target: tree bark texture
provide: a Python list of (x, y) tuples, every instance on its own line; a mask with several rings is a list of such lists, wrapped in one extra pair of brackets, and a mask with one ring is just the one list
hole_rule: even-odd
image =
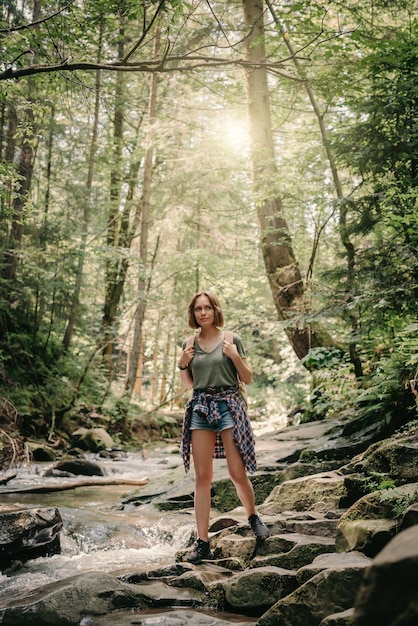
[[(308, 312), (305, 297), (305, 290), (300, 270), (292, 246), (291, 237), (285, 217), (281, 197), (270, 192), (272, 180), (276, 180), (278, 175), (273, 139), (267, 73), (265, 67), (260, 67), (246, 71), (246, 80), (251, 139), (251, 151), (254, 192), (255, 192), (263, 257), (267, 275), (275, 306), (280, 319), (288, 322), (285, 326), (285, 331), (294, 350), (299, 358), (305, 357), (310, 348), (333, 344), (331, 338), (318, 327), (307, 325), (300, 328), (298, 324), (298, 318)], [(265, 61), (264, 28), (264, 8), (262, 0), (243, 0), (244, 18), (249, 33), (245, 40), (246, 44), (246, 57), (253, 65)]]
[[(140, 348), (142, 344), (142, 332), (146, 309), (147, 295), (150, 284), (150, 279), (147, 280), (147, 268), (149, 268), (148, 255), (148, 248), (151, 202), (151, 192), (153, 168), (155, 133), (154, 125), (156, 116), (158, 85), (158, 74), (153, 74), (151, 78), (148, 106), (148, 123), (147, 146), (144, 161), (143, 192), (141, 202), (141, 216), (139, 250), (139, 262), (137, 288), (137, 305), (134, 320), (134, 329), (133, 344), (127, 379), (125, 385), (127, 395), (131, 398), (134, 388), (140, 362)], [(159, 29), (157, 29), (154, 45), (154, 53), (158, 55), (159, 47)]]
[[(355, 254), (355, 249), (348, 232), (347, 223), (347, 212), (342, 185), (326, 127), (324, 118), (326, 106), (322, 111), (304, 67), (296, 55), (296, 51), (289, 38), (289, 34), (285, 31), (275, 10), (270, 0), (265, 0), (277, 28), (281, 35), (284, 43), (292, 57), (293, 62), (298, 73), (301, 78), (318, 123), (322, 139), (322, 143), (327, 157), (340, 209), (340, 238), (346, 250), (347, 264), (346, 285), (347, 303), (352, 302), (355, 286), (354, 276)], [(361, 378), (363, 374), (362, 364), (356, 346), (356, 342), (353, 338), (348, 344), (349, 355), (357, 378)], [(351, 336), (356, 337), (358, 329), (358, 316), (352, 308), (345, 316), (349, 321), (351, 328)], [(311, 267), (314, 263), (315, 250), (311, 259)]]
[[(91, 216), (93, 177), (97, 153), (101, 89), (101, 72), (97, 69), (95, 80), (95, 101), (93, 122), (91, 139), (88, 158), (88, 167), (83, 214), (83, 224), (74, 292), (69, 314), (68, 321), (63, 341), (64, 349), (68, 351), (72, 338), (75, 324), (80, 306), (80, 300), (83, 278), (87, 239)], [(98, 46), (98, 61), (100, 62), (101, 56), (103, 28), (104, 27), (100, 26), (100, 34)]]

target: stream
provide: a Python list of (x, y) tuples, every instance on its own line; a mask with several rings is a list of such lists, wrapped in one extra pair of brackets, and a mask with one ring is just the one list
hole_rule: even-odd
[[(148, 569), (165, 565), (173, 560), (177, 550), (184, 548), (194, 524), (192, 512), (160, 511), (151, 504), (120, 506), (123, 497), (141, 488), (127, 484), (84, 487), (48, 493), (19, 493), (18, 490), (27, 487), (51, 485), (68, 482), (68, 478), (42, 476), (54, 463), (33, 463), (17, 468), (17, 477), (0, 489), (0, 503), (26, 507), (58, 507), (64, 524), (61, 534), (61, 554), (40, 558), (26, 562), (14, 575), (0, 576), (0, 598), (11, 593), (24, 593), (47, 583), (90, 570), (100, 571), (109, 573), (128, 568)], [(157, 448), (144, 460), (140, 452), (123, 454), (117, 461), (86, 454), (87, 458), (100, 464), (108, 477), (130, 480), (145, 478), (152, 479), (181, 464), (180, 455), (170, 454), (169, 446), (162, 448)], [(3, 493), (15, 488), (17, 493)]]
[[(141, 487), (126, 484), (89, 486), (46, 493), (25, 493), (19, 490), (36, 486), (56, 485), (86, 478), (82, 476), (73, 479), (44, 475), (56, 463), (36, 463), (32, 462), (9, 470), (8, 474), (17, 473), (16, 477), (0, 487), (0, 504), (16, 505), (22, 507), (57, 507), (64, 522), (60, 535), (61, 543), (61, 554), (29, 560), (20, 567), (6, 575), (0, 573), (0, 606), (6, 600), (23, 598), (44, 585), (89, 571), (99, 571), (116, 575), (128, 571), (146, 571), (174, 563), (176, 552), (185, 548), (195, 527), (193, 509), (174, 511), (160, 511), (149, 502), (140, 505), (122, 504), (123, 499), (136, 491), (140, 492)], [(114, 459), (86, 453), (86, 458), (99, 463), (103, 468), (107, 478), (138, 480), (148, 478), (151, 483), (171, 470), (183, 467), (177, 444), (159, 444), (146, 452), (122, 452)], [(253, 428), (256, 438), (265, 436), (287, 426), (286, 413), (274, 403), (260, 421), (253, 421)], [(256, 618), (227, 613), (217, 612), (216, 617), (229, 623), (249, 624), (257, 622)], [(125, 623), (113, 612), (100, 619), (101, 626), (114, 626), (118, 623)], [(155, 612), (150, 609), (147, 614)]]
[[(5, 575), (0, 573), (0, 601), (26, 597), (31, 591), (49, 583), (92, 570), (115, 574), (128, 570), (145, 571), (174, 563), (176, 551), (186, 548), (194, 523), (193, 509), (180, 511), (160, 511), (151, 504), (131, 505), (121, 505), (122, 498), (141, 488), (130, 485), (104, 485), (84, 487), (48, 493), (18, 493), (26, 487), (42, 486), (68, 482), (69, 478), (49, 477), (43, 475), (55, 463), (31, 463), (16, 469), (17, 476), (6, 485), (0, 487), (0, 503), (28, 507), (58, 507), (63, 520), (63, 528), (61, 532), (61, 553), (28, 561), (16, 570)], [(105, 470), (107, 477), (136, 480), (147, 477), (151, 481), (165, 472), (182, 464), (177, 448), (168, 444), (151, 450), (145, 460), (140, 453), (124, 453), (116, 460), (100, 458), (96, 455), (86, 455), (90, 460), (98, 462)], [(221, 619), (230, 619), (233, 623), (239, 616), (216, 615)], [(240, 616), (238, 621), (252, 623), (254, 619)], [(14, 493), (4, 493), (16, 488)]]

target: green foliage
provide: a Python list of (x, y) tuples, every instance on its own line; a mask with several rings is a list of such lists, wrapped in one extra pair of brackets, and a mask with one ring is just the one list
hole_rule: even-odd
[(340, 364), (342, 355), (340, 350), (335, 348), (320, 347), (316, 348), (311, 348), (306, 356), (301, 359), (301, 361), (310, 371), (325, 368), (331, 369)]
[(303, 404), (304, 420), (329, 418), (341, 414), (348, 415), (352, 418), (356, 417), (365, 425), (383, 421), (397, 427), (418, 417), (418, 397), (416, 393), (418, 370), (418, 324), (411, 324), (399, 332), (386, 347), (380, 346), (366, 363), (367, 371), (362, 380), (356, 382), (350, 372), (350, 365), (347, 359), (332, 358), (332, 366), (323, 356), (322, 351), (318, 351), (321, 358), (314, 363), (321, 363), (323, 367), (314, 373), (312, 390), (308, 403)]
[(384, 477), (380, 474), (372, 473), (371, 475), (366, 477), (360, 481), (360, 485), (362, 495), (370, 494), (376, 491), (382, 491), (396, 488), (396, 484), (394, 482), (391, 478)]
[(385, 479), (381, 481), (378, 488), (381, 490), (392, 489), (396, 487), (396, 486), (392, 479), (388, 478), (390, 479)]
[(375, 363), (373, 369), (358, 398), (361, 415), (374, 415), (385, 416), (388, 421), (393, 420), (398, 423), (416, 419), (418, 412), (418, 406), (417, 397), (411, 393), (418, 374), (418, 324), (410, 324), (395, 337), (393, 348), (389, 350), (387, 354), (382, 354), (380, 360)]
[(418, 501), (418, 489), (411, 495), (406, 494), (402, 495), (398, 495), (390, 488), (382, 490), (380, 497), (380, 502), (390, 508), (390, 512), (391, 518), (395, 519), (403, 515), (406, 509), (413, 504)]
[[(338, 264), (323, 276), (335, 283), (335, 309), (347, 320), (355, 320), (355, 328), (346, 338), (356, 349), (363, 368), (363, 376), (337, 389), (334, 381), (347, 379), (347, 362), (343, 358), (339, 364), (338, 354), (329, 355), (321, 350), (305, 357), (310, 364), (321, 368), (315, 377), (312, 395), (314, 416), (335, 414), (341, 405), (351, 408), (351, 414), (369, 423), (381, 420), (398, 425), (414, 418), (417, 410), (414, 383), (416, 379), (418, 346), (416, 336), (418, 265), (417, 257), (418, 231), (416, 227), (418, 140), (416, 121), (416, 97), (418, 82), (417, 61), (417, 24), (415, 20), (405, 27), (401, 26), (369, 42), (369, 52), (364, 47), (360, 62), (355, 64), (357, 80), (363, 84), (363, 90), (346, 88), (342, 116), (344, 129), (335, 133), (334, 149), (341, 165), (348, 168), (358, 186), (341, 205), (347, 220), (347, 234), (353, 246), (354, 264), (348, 273)], [(361, 42), (360, 30), (356, 41)]]
[(312, 373), (311, 388), (310, 393), (302, 403), (302, 422), (331, 418), (346, 411), (349, 404), (353, 385), (350, 363), (347, 356), (339, 348), (323, 348), (312, 348), (301, 361), (308, 367)]
[[(99, 89), (94, 72), (53, 74), (2, 84), (0, 94), (2, 110), (0, 182), (1, 263), (8, 259), (11, 233), (22, 232), (14, 281), (0, 277), (0, 370), (2, 390), (24, 413), (45, 414), (47, 422), (75, 398), (100, 405), (103, 399), (116, 429), (134, 424), (136, 413), (179, 396), (176, 362), (182, 337), (188, 332), (185, 311), (192, 292), (203, 287), (215, 290), (225, 305), (228, 327), (242, 334), (255, 375), (250, 393), (256, 408), (271, 414), (301, 404), (305, 419), (323, 419), (337, 415), (403, 421), (416, 415), (418, 279), (417, 176), (417, 27), (410, 1), (379, 0), (372, 6), (336, 2), (328, 6), (308, 0), (286, 4), (273, 3), (278, 23), (268, 13), (266, 47), (270, 70), (270, 93), (278, 169), (277, 177), (269, 175), (261, 194), (270, 197), (281, 195), (301, 271), (307, 273), (306, 305), (297, 313), (301, 329), (323, 323), (335, 337), (336, 345), (355, 345), (365, 374), (355, 381), (350, 360), (341, 349), (312, 349), (302, 362), (313, 373), (311, 393), (307, 393), (308, 376), (287, 345), (285, 324), (276, 318), (259, 249), (260, 236), (256, 203), (252, 194), (248, 135), (241, 69), (158, 74), (159, 80), (150, 217), (149, 267), (138, 264), (139, 227), (130, 248), (107, 241), (110, 194), (117, 188), (116, 236), (124, 219), (135, 226), (135, 208), (142, 208), (144, 152), (146, 148), (149, 75), (125, 74), (125, 105), (119, 181), (115, 181), (113, 132), (116, 74), (101, 72)], [(152, 60), (158, 2), (100, 0), (83, 4), (71, 3), (62, 13), (34, 28), (5, 33), (0, 43), (3, 62), (18, 68), (67, 60), (115, 62), (121, 42), (127, 52), (140, 42), (130, 61)], [(195, 50), (239, 58), (243, 34), (241, 5), (228, 2), (210, 6), (177, 0), (164, 3), (161, 22), (162, 50), (181, 56)], [(107, 266), (119, 271), (126, 262), (126, 282), (112, 329), (122, 363), (110, 381), (100, 357), (89, 359), (99, 346)], [(131, 347), (133, 310), (145, 300), (143, 388), (135, 406), (126, 403), (123, 392), (124, 365)], [(333, 148), (341, 165), (343, 196), (338, 202), (323, 141), (301, 80), (300, 67), (316, 95), (322, 120), (333, 133)], [(16, 166), (25, 137), (36, 150), (30, 194), (22, 214), (14, 215), (13, 203), (19, 196), (20, 179)], [(340, 238), (339, 209), (347, 213), (347, 234), (353, 243), (355, 260), (350, 282)], [(4, 28), (29, 24), (32, 15), (8, 1), (1, 9)], [(74, 304), (77, 303), (72, 347), (65, 353), (61, 344)], [(289, 56), (286, 37), (298, 52), (299, 67), (278, 63)], [(98, 90), (99, 122), (96, 143), (92, 143), (96, 86)], [(76, 302), (77, 270), (85, 253), (80, 299)], [(149, 283), (149, 292), (138, 296), (138, 278)], [(163, 420), (157, 425), (170, 434), (175, 427)], [(63, 3), (50, 2), (42, 11), (56, 11)], [(87, 190), (88, 170), (93, 180)], [(352, 316), (358, 323), (349, 328)]]
[[(8, 331), (0, 340), (0, 381), (1, 397), (17, 409), (17, 419), (23, 433), (29, 436), (46, 435), (50, 430), (60, 426), (64, 413), (72, 408), (75, 401), (90, 405), (100, 405), (104, 392), (106, 381), (100, 366), (84, 371), (90, 348), (86, 347), (71, 353), (65, 353), (59, 337), (53, 332), (38, 332), (34, 334), (32, 326), (28, 324), (28, 316), (18, 308), (8, 320), (9, 325), (17, 329)], [(75, 394), (76, 385), (80, 386), (79, 392)]]

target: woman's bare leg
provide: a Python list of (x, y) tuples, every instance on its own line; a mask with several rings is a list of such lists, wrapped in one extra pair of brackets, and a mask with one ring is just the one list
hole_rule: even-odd
[(197, 534), (200, 539), (207, 542), (211, 503), (211, 489), (213, 474), (213, 452), (217, 435), (214, 431), (199, 429), (194, 429), (191, 436), (192, 446), (192, 451), (195, 474), (195, 483), (194, 506), (197, 531)]
[(232, 436), (232, 427), (222, 431), (221, 435), (227, 459), (227, 463), (229, 474), (237, 492), (237, 494), (245, 509), (248, 517), (255, 513), (255, 498), (252, 484), (246, 473), (244, 463), (240, 453)]

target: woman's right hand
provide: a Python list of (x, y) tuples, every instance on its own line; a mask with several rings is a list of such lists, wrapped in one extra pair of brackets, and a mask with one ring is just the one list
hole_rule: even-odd
[(182, 367), (187, 367), (193, 358), (194, 356), (194, 346), (192, 345), (190, 346), (185, 348), (182, 353), (178, 363)]

